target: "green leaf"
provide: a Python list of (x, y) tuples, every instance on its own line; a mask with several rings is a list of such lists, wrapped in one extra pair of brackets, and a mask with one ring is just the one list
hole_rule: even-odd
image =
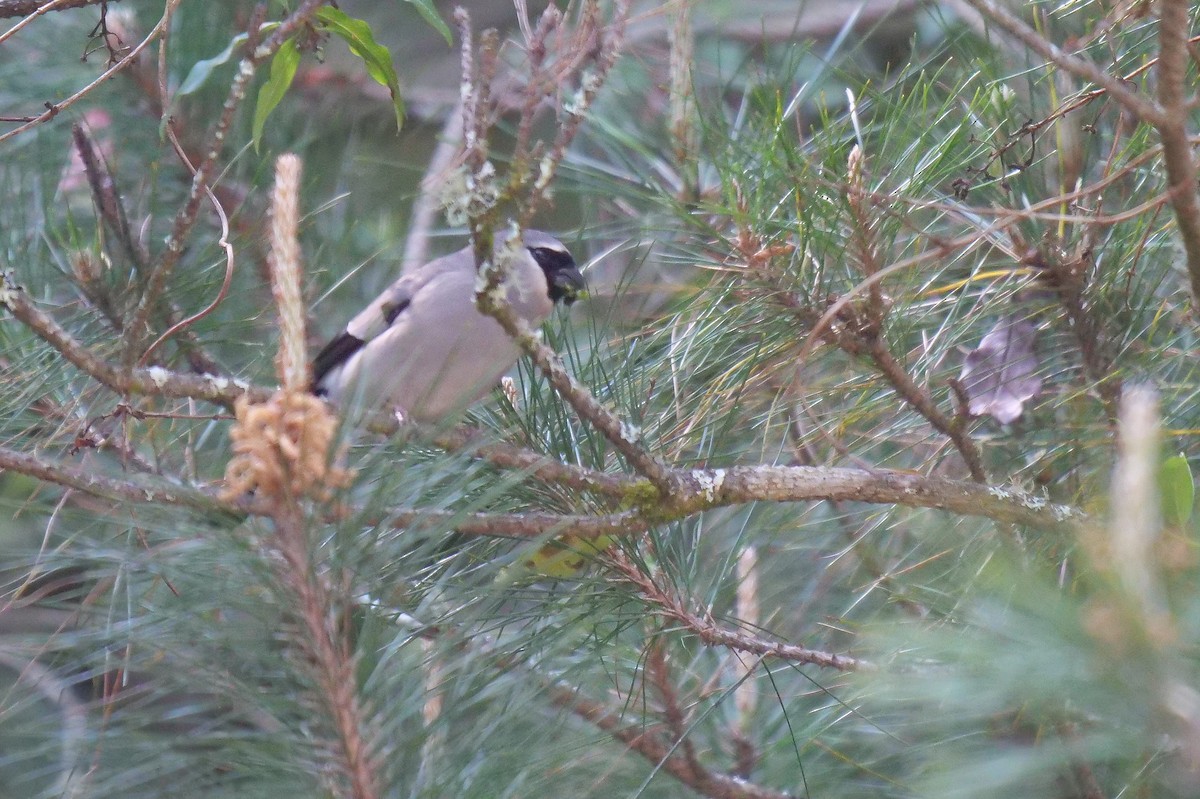
[(399, 81), (392, 63), (390, 52), (386, 47), (376, 42), (369, 24), (360, 19), (352, 18), (339, 9), (327, 6), (320, 9), (317, 14), (318, 25), (324, 31), (337, 35), (345, 41), (351, 52), (361, 58), (369, 75), (377, 82), (388, 89), (393, 101), (398, 129), (402, 126), (405, 112), (405, 105), (400, 93)]
[(210, 76), (214, 69), (230, 61), (236, 48), (248, 39), (248, 34), (240, 33), (231, 40), (226, 48), (211, 58), (196, 62), (176, 91), (176, 96), (189, 95), (200, 89)]
[(259, 91), (253, 119), (252, 136), (255, 149), (258, 150), (266, 120), (285, 95), (293, 80), (299, 64), (301, 55), (298, 47), (294, 39), (287, 39), (273, 58), (271, 63), (269, 78)]
[[(246, 42), (249, 34), (243, 32), (233, 37), (225, 49), (213, 57), (196, 62), (176, 91), (176, 96), (182, 96), (191, 94), (199, 90), (207, 81), (216, 68), (229, 62), (240, 45)], [(263, 25), (260, 29), (260, 36), (278, 27), (279, 22), (270, 22)]]
[(1163, 516), (1167, 524), (1174, 526), (1181, 526), (1187, 523), (1193, 511), (1195, 490), (1193, 477), (1186, 457), (1182, 453), (1165, 460), (1160, 467), (1158, 478)]
[(442, 35), (448, 45), (452, 45), (453, 41), (452, 34), (449, 27), (440, 16), (433, 4), (432, 0), (405, 0), (409, 3), (414, 6), (427, 23)]

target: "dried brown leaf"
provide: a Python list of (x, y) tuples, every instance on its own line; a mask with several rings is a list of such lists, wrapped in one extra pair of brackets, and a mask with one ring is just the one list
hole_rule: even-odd
[(1002, 423), (1011, 423), (1021, 416), (1026, 402), (1036, 395), (1042, 385), (1042, 380), (1036, 373), (1038, 363), (1033, 349), (1036, 336), (1036, 328), (1031, 322), (1006, 318), (999, 321), (983, 338), (978, 347), (967, 354), (958, 380), (969, 399), (969, 411), (973, 416), (989, 415)]

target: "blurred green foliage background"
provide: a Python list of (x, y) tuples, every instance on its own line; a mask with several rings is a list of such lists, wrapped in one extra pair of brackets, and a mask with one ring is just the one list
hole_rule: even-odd
[[(614, 510), (605, 498), (413, 437), (343, 431), (357, 480), (341, 497), (343, 516), (311, 516), (316, 575), (333, 576), (383, 796), (415, 797), (940, 796), (1102, 797), (1196, 795), (1200, 726), (1196, 657), (1200, 615), (1194, 521), (1169, 516), (1147, 546), (1158, 599), (1151, 613), (1123, 578), (1104, 523), (1110, 504), (1140, 499), (1109, 495), (1121, 392), (1135, 382), (1159, 389), (1163, 454), (1193, 456), (1199, 423), (1194, 310), (1152, 128), (1042, 61), (958, 2), (694, 2), (684, 30), (679, 3), (634, 5), (624, 53), (566, 158), (537, 226), (557, 232), (589, 274), (593, 297), (549, 322), (545, 334), (578, 380), (633, 427), (648, 450), (681, 469), (757, 464), (858, 467), (970, 480), (974, 456), (988, 486), (1021, 489), (1092, 514), (1079, 528), (1037, 531), (939, 511), (853, 501), (751, 502), (670, 519), (620, 543), (621, 568), (598, 562), (567, 581), (512, 576), (540, 543), (446, 532), (472, 513), (598, 514)], [(266, 520), (97, 498), (10, 470), (0, 477), (0, 796), (346, 796), (321, 686), (295, 645), (306, 634), (268, 553)], [(460, 94), (460, 56), (410, 3), (342, 2), (390, 50), (408, 115), (399, 133), (387, 94), (337, 38), (314, 37), (257, 150), (250, 141), (254, 91), (238, 111), (218, 163), (215, 190), (228, 213), (236, 264), (231, 292), (189, 335), (230, 376), (271, 387), (278, 331), (267, 275), (264, 218), (275, 156), (288, 150), (304, 157), (302, 242), (313, 351), (398, 274), (416, 229), (434, 255), (462, 247), (465, 230), (413, 217)], [(141, 285), (136, 263), (106, 227), (73, 149), (71, 125), (83, 125), (106, 162), (139, 247), (157, 257), (191, 180), (165, 139), (155, 50), (54, 119), (0, 143), (0, 266), (81, 342), (118, 361), (120, 338), (85, 283), (129, 310)], [(0, 445), (107, 476), (207, 487), (220, 480), (230, 453), (226, 410), (197, 401), (118, 397), (68, 364), (8, 313), (0, 317)], [(94, 7), (47, 13), (0, 43), (0, 116), (34, 116), (97, 77), (107, 58)], [(495, 440), (580, 468), (627, 473), (614, 448), (522, 362), (511, 399), (496, 391), (464, 420)], [(1130, 74), (1158, 53), (1153, 3), (1037, 2), (1020, 9), (1049, 40), (1078, 47), (1114, 74)], [(962, 362), (998, 323), (1029, 322), (1040, 388), (1011, 423), (963, 414)], [(253, 3), (183, 1), (173, 13), (163, 74), (173, 88), (249, 26)], [(183, 316), (216, 298), (227, 267), (215, 216), (206, 204), (167, 291)], [(199, 156), (237, 69), (233, 58), (169, 108), (186, 150)], [(588, 698), (625, 728), (661, 738), (673, 765), (689, 759), (743, 787), (698, 787), (588, 715), (571, 696)], [(704, 639), (695, 619), (745, 636), (851, 656), (845, 672)], [(497, 93), (522, 73), (518, 7), (491, 1), (466, 3), (476, 30), (496, 25), (506, 37)], [(115, 57), (159, 22), (162, 1), (109, 2), (105, 18)], [(501, 172), (518, 121), (499, 113), (491, 142)], [(889, 271), (874, 311), (860, 286), (874, 264)], [(970, 441), (961, 447), (913, 400), (915, 391)], [(187, 347), (167, 344), (161, 366), (187, 371)], [(551, 107), (536, 122), (545, 137), (562, 121)], [(819, 330), (821, 316), (843, 297), (857, 298)], [(877, 339), (907, 382), (866, 346)], [(1137, 72), (1131, 85), (1152, 92), (1150, 73)], [(671, 597), (694, 616), (668, 613)]]

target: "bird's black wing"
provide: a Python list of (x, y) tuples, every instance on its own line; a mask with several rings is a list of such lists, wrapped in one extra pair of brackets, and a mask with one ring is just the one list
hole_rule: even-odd
[[(320, 383), (331, 371), (345, 363), (371, 340), (394, 322), (399, 315), (410, 304), (409, 286), (398, 283), (394, 285), (348, 325), (346, 329), (320, 350), (313, 360), (311, 390), (318, 395), (325, 393)], [(362, 332), (362, 336), (350, 331)]]
[(324, 390), (320, 385), (325, 376), (336, 367), (346, 362), (350, 357), (364, 346), (365, 342), (347, 332), (343, 332), (328, 343), (316, 356), (313, 361), (311, 390), (318, 395), (323, 394)]
[(334, 370), (344, 364), (371, 341), (392, 326), (411, 303), (414, 296), (420, 288), (440, 275), (466, 264), (473, 267), (473, 260), (464, 260), (470, 249), (465, 248), (459, 252), (434, 260), (414, 272), (401, 277), (347, 324), (346, 328), (317, 354), (313, 362), (312, 391), (318, 394), (325, 393), (321, 383)]

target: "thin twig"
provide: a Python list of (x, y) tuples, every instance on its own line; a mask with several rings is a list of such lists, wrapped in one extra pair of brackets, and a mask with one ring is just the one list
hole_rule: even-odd
[(556, 137), (539, 164), (536, 177), (529, 185), (528, 193), (520, 208), (520, 222), (523, 228), (531, 221), (539, 208), (549, 198), (549, 186), (577, 133), (588, 110), (604, 84), (624, 45), (627, 25), (631, 9), (631, 0), (614, 0), (611, 23), (602, 31), (598, 54), (591, 66), (582, 70), (579, 87), (564, 107), (565, 120), (560, 123)]
[(266, 389), (252, 387), (243, 381), (210, 375), (198, 376), (173, 372), (160, 367), (123, 369), (112, 364), (78, 340), (32, 302), (21, 288), (12, 283), (7, 274), (0, 276), (0, 307), (6, 308), (21, 322), (60, 353), (66, 360), (111, 390), (123, 396), (132, 394), (200, 399), (231, 409), (235, 400), (246, 392), (258, 398), (270, 395)]
[(558, 84), (547, 69), (548, 41), (550, 34), (562, 24), (563, 18), (562, 13), (555, 5), (549, 4), (543, 13), (536, 29), (529, 30), (526, 16), (520, 14), (525, 42), (528, 72), (519, 122), (514, 144), (511, 172), (518, 181), (524, 180), (535, 152), (531, 145), (537, 113), (544, 100), (558, 90)]
[(503, 302), (492, 302), (497, 292), (476, 295), (481, 309), (493, 316), (526, 353), (555, 389), (581, 416), (599, 430), (627, 460), (634, 469), (647, 478), (664, 498), (679, 496), (677, 478), (669, 466), (642, 446), (638, 429), (626, 423), (600, 402), (568, 373), (559, 355), (540, 340), (528, 323)]
[(101, 218), (118, 241), (138, 273), (144, 269), (146, 256), (139, 246), (130, 228), (127, 215), (121, 202), (114, 177), (88, 132), (80, 123), (71, 128), (75, 148), (88, 181), (97, 210)]
[[(944, 413), (937, 405), (928, 389), (918, 384), (891, 352), (882, 333), (890, 311), (879, 281), (867, 282), (867, 300), (863, 320), (856, 326), (845, 325), (845, 331), (830, 338), (851, 354), (867, 354), (903, 400), (921, 415), (938, 431), (950, 439), (964, 460), (972, 479), (983, 484), (987, 479), (979, 449), (968, 433), (964, 417), (955, 418)], [(866, 153), (857, 144), (850, 152), (847, 170), (847, 198), (851, 221), (850, 240), (848, 250), (864, 275), (869, 278), (880, 271), (881, 259), (876, 233), (877, 227), (865, 194)]]
[(575, 688), (559, 682), (545, 685), (545, 694), (554, 704), (564, 708), (592, 724), (700, 794), (713, 799), (791, 799), (790, 795), (743, 779), (705, 770), (697, 772), (685, 757), (673, 752), (674, 747), (640, 723), (628, 724), (605, 705), (585, 697)]
[(638, 490), (640, 480), (621, 474), (613, 474), (562, 463), (550, 456), (501, 442), (487, 442), (482, 431), (459, 426), (454, 430), (436, 435), (432, 440), (435, 445), (450, 452), (466, 451), (502, 469), (527, 471), (537, 479), (585, 491), (593, 492), (617, 499), (624, 499)]
[(605, 557), (607, 561), (625, 581), (633, 585), (650, 607), (651, 612), (667, 620), (674, 622), (709, 646), (721, 646), (762, 657), (769, 657), (797, 664), (810, 664), (843, 671), (875, 670), (877, 666), (865, 660), (776, 641), (769, 641), (719, 625), (710, 616), (706, 617), (689, 610), (677, 595), (658, 586), (652, 577), (644, 573), (623, 554), (616, 552)]
[(605, 515), (580, 515), (528, 512), (508, 514), (484, 512), (467, 514), (451, 511), (438, 511), (423, 509), (402, 509), (388, 513), (389, 524), (394, 528), (403, 531), (411, 529), (416, 523), (443, 529), (451, 529), (463, 535), (484, 536), (524, 539), (569, 535), (587, 539), (637, 535), (649, 529), (653, 524), (637, 511), (627, 511)]
[(688, 720), (679, 699), (679, 692), (676, 688), (668, 662), (665, 640), (660, 635), (650, 639), (645, 657), (644, 671), (646, 679), (654, 688), (662, 704), (662, 716), (672, 736), (674, 745), (681, 750), (686, 763), (693, 773), (703, 773), (707, 770), (700, 762), (694, 744), (688, 736)]
[(1158, 125), (1162, 120), (1163, 110), (1134, 89), (1130, 88), (1121, 78), (1112, 75), (1087, 58), (1066, 53), (1044, 37), (1005, 7), (992, 0), (963, 0), (988, 19), (1001, 27), (1038, 55), (1075, 76), (1104, 88), (1110, 97), (1147, 124)]
[(105, 2), (105, 0), (0, 0), (0, 18), (8, 18), (20, 16), (26, 17), (0, 36), (0, 44), (42, 15), (50, 11), (65, 10)]
[(165, 14), (146, 37), (123, 57), (90, 83), (62, 101), (55, 103), (47, 102), (45, 111), (34, 117), (28, 122), (0, 135), (0, 143), (8, 139), (16, 136), (53, 118), (93, 91), (96, 87), (109, 80), (134, 63), (141, 52), (164, 31), (169, 15)]
[[(307, 24), (326, 0), (304, 0), (297, 9), (278, 25), (263, 44), (249, 47), (243, 57), (222, 108), (222, 112), (209, 137), (209, 145), (195, 172), (186, 201), (176, 215), (162, 255), (148, 282), (137, 309), (126, 330), (126, 358), (129, 363), (134, 360), (136, 346), (143, 336), (152, 311), (166, 287), (167, 281), (182, 255), (184, 245), (196, 222), (202, 191), (208, 188), (209, 178), (222, 151), (236, 111), (244, 98), (257, 67), (273, 55), (302, 26)], [(257, 38), (262, 17), (255, 13), (251, 25), (251, 44)]]
[(965, 425), (960, 423), (961, 417), (957, 419), (946, 414), (938, 407), (927, 389), (917, 384), (910, 374), (894, 357), (882, 337), (876, 336), (869, 343), (867, 349), (873, 362), (901, 397), (932, 425), (936, 430), (949, 438), (962, 457), (973, 480), (980, 483), (987, 483), (987, 476), (983, 467), (981, 454)]
[[(104, 162), (98, 149), (84, 128), (77, 125), (72, 129), (75, 147), (92, 192), (93, 200), (100, 217), (121, 245), (139, 278), (144, 281), (148, 268), (148, 256), (133, 234), (110, 167)], [(80, 268), (75, 271), (76, 280), (88, 300), (102, 312), (120, 335), (126, 330), (126, 321), (106, 284), (93, 278), (92, 270)], [(219, 374), (223, 371), (200, 346), (194, 336), (189, 334), (177, 343), (193, 370), (200, 374)], [(175, 332), (185, 328), (198, 317), (172, 324), (181, 314), (173, 303), (166, 303), (160, 312), (164, 322)], [(80, 255), (76, 263), (84, 266), (87, 255)], [(225, 222), (223, 209), (218, 207), (218, 213)], [(227, 255), (232, 255), (232, 250), (226, 245)], [(168, 127), (168, 135), (174, 134)]]
[[(170, 20), (178, 4), (177, 2), (170, 2), (167, 7), (165, 14), (167, 21), (167, 27), (159, 46), (157, 64), (157, 91), (156, 104), (160, 117), (164, 117), (166, 110), (170, 107), (169, 90), (168, 52), (170, 40)], [(168, 121), (164, 118), (163, 123)]]
[[(212, 313), (226, 297), (232, 281), (235, 263), (235, 255), (229, 239), (230, 230), (228, 216), (219, 200), (208, 186), (203, 187), (219, 219), (221, 232), (217, 245), (225, 252), (226, 266), (223, 281), (216, 296), (209, 305), (192, 315), (175, 323), (156, 339), (143, 353), (137, 364), (143, 367), (157, 348), (171, 337)], [(174, 130), (174, 126), (169, 121), (165, 130), (168, 138), (180, 159), (194, 176), (196, 170), (192, 165)]]
[[(671, 469), (639, 443), (640, 432), (607, 409), (569, 375), (557, 354), (542, 343), (526, 321), (509, 308), (505, 294), (497, 289), (504, 282), (510, 263), (500, 253), (494, 232), (495, 200), (472, 209), (469, 221), (477, 269), (484, 270), (482, 285), (477, 288), (475, 300), (480, 310), (492, 316), (531, 358), (556, 390), (585, 419), (603, 433), (634, 468), (648, 479), (661, 497), (673, 496), (676, 486)], [(528, 167), (530, 157), (528, 119), (524, 119), (517, 138), (521, 143), (509, 181), (507, 196), (520, 199), (518, 216), (525, 222), (548, 191), (548, 185), (620, 51), (629, 10), (628, 0), (617, 0), (611, 25), (598, 31), (598, 5), (588, 2), (582, 9), (574, 46), (563, 46), (569, 60), (563, 80), (580, 70), (580, 86), (568, 106), (549, 153), (540, 161), (536, 178)], [(490, 89), (489, 73), (495, 58), (493, 39), (485, 35), (476, 58), (469, 16), (461, 7), (454, 14), (461, 36), (461, 80), (464, 159), (468, 175), (468, 188), (475, 191), (487, 164), (488, 116), (485, 107)], [(557, 18), (549, 11), (527, 44), (532, 74), (526, 89), (525, 116), (532, 116), (543, 91), (541, 78), (546, 36), (557, 27)], [(508, 245), (516, 238), (517, 230), (509, 230)]]

